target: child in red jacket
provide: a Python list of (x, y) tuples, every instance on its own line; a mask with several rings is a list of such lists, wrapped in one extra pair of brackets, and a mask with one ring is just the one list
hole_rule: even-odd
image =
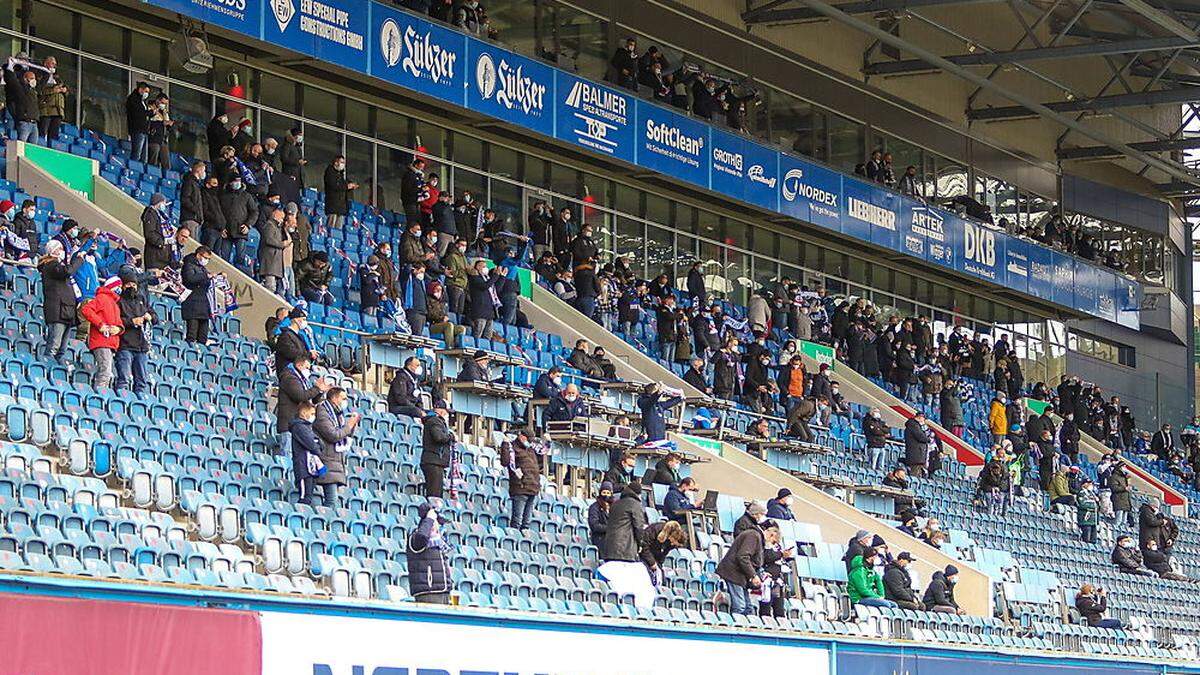
[(92, 379), (92, 387), (98, 390), (109, 387), (114, 376), (114, 356), (120, 344), (119, 336), (123, 330), (117, 295), (110, 287), (102, 285), (98, 289), (94, 298), (81, 306), (81, 314), (89, 323), (88, 346), (95, 360), (95, 369)]

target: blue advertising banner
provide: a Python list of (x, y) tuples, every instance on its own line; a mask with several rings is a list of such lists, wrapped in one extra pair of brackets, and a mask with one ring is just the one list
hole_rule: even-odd
[(561, 71), (556, 71), (556, 137), (612, 157), (632, 163), (636, 161), (635, 134), (635, 99), (628, 93), (606, 87)]
[(841, 174), (812, 163), (803, 161), (781, 152), (779, 158), (780, 192), (780, 211), (785, 214), (832, 230), (841, 231), (843, 203), (842, 184), (843, 178)]
[(710, 152), (709, 125), (645, 101), (638, 100), (636, 104), (637, 116), (637, 142), (636, 158), (638, 165), (696, 184), (709, 186)]
[(1056, 675), (1100, 675), (1116, 673), (1123, 675), (1148, 675), (1159, 672), (1158, 668), (1145, 664), (1057, 659), (1042, 659), (1018, 656), (978, 655), (948, 655), (924, 653), (897, 648), (885, 652), (860, 651), (840, 647), (837, 653), (837, 675), (957, 675), (983, 669), (990, 675), (1042, 675), (1049, 673)]
[(1074, 268), (1074, 259), (1068, 255), (1054, 251), (1050, 251), (1050, 255), (1053, 259), (1054, 284), (1054, 302), (1070, 307), (1075, 307)]
[(1007, 235), (976, 223), (959, 219), (963, 234), (960, 248), (956, 260), (961, 271), (997, 284), (1003, 284), (1006, 279), (1004, 267), (1006, 255), (1006, 243)]
[(469, 108), (515, 124), (521, 125), (548, 136), (554, 136), (555, 117), (553, 113), (555, 76), (554, 69), (540, 62), (520, 56), (473, 38), (467, 38), (468, 73), (466, 99)]
[(186, 15), (203, 22), (256, 37), (260, 37), (259, 29), (263, 10), (262, 5), (263, 0), (145, 0), (151, 4)]
[(675, 111), (638, 99), (634, 94), (581, 78), (390, 6), (367, 0), (144, 0), (150, 4), (386, 80), (400, 86), (584, 148), (828, 229), (1086, 313), (1137, 328), (1141, 286), (1103, 269), (990, 228), (809, 161), (786, 154)]
[(900, 246), (902, 251), (941, 266), (954, 268), (954, 249), (952, 240), (947, 230), (947, 216), (944, 212), (916, 201), (905, 201), (899, 225)]
[(712, 128), (710, 136), (712, 168), (710, 174), (710, 186), (713, 191), (775, 211), (779, 210), (779, 179), (778, 152), (735, 134)]
[(898, 224), (900, 217), (901, 197), (897, 194), (851, 178), (844, 178), (843, 183), (843, 194), (845, 202), (842, 220), (843, 231), (889, 249), (900, 250)]
[(1117, 315), (1117, 322), (1121, 325), (1135, 329), (1140, 328), (1140, 309), (1142, 301), (1142, 289), (1140, 284), (1122, 275), (1116, 275), (1115, 288), (1115, 296)]
[(367, 51), (370, 4), (355, 0), (267, 0), (266, 4), (270, 11), (263, 23), (263, 40), (361, 72), (367, 71)]
[(1074, 268), (1074, 303), (1077, 308), (1087, 313), (1099, 316), (1099, 287), (1101, 283), (1101, 270), (1080, 260), (1073, 260)]
[(1034, 296), (1050, 302), (1054, 302), (1054, 269), (1055, 259), (1052, 251), (1044, 247), (1038, 246), (1027, 246), (1027, 252), (1029, 264), (1028, 292)]
[(462, 34), (376, 3), (371, 14), (371, 23), (375, 44), (371, 51), (370, 68), (373, 75), (413, 90), (460, 105), (465, 105), (466, 37)]
[(1014, 237), (1006, 237), (1007, 241), (1005, 248), (1005, 285), (1023, 293), (1028, 293), (1031, 261), (1029, 250), (1031, 246), (1026, 242)]

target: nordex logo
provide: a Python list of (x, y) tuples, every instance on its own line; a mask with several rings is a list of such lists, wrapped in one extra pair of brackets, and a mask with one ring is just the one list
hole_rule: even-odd
[(479, 56), (476, 67), (476, 87), (482, 99), (490, 100), (494, 97), (496, 102), (507, 109), (521, 109), (525, 114), (540, 113), (544, 108), (544, 97), (548, 87), (523, 74), (523, 66), (512, 67), (502, 58), (497, 66), (491, 55), (486, 53)]
[(292, 0), (271, 0), (271, 7), (273, 15), (278, 25), (280, 32), (285, 32), (288, 26), (296, 13), (295, 7)]
[(820, 189), (803, 182), (804, 174), (803, 169), (794, 168), (787, 171), (783, 178), (782, 193), (785, 200), (790, 202), (801, 196), (811, 201), (833, 208), (837, 208), (838, 195), (829, 191)]

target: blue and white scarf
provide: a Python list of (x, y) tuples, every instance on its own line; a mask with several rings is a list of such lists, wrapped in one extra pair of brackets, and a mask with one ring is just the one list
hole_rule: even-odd
[[(322, 404), (334, 422), (335, 427), (340, 428), (344, 426), (344, 417), (343, 412), (331, 403), (330, 401), (326, 400)], [(335, 451), (342, 455), (348, 452), (352, 445), (351, 438), (348, 436), (335, 445)]]

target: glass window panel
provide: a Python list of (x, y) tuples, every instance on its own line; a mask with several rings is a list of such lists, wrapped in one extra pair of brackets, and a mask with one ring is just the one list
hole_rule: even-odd
[(177, 134), (174, 150), (184, 155), (204, 158), (208, 158), (206, 127), (212, 116), (212, 96), (206, 92), (199, 91), (190, 87), (177, 85), (170, 89), (170, 106), (171, 116), (175, 123), (174, 127)]
[(759, 256), (753, 256), (753, 268), (754, 290), (767, 288), (769, 284), (778, 278), (779, 272), (779, 265), (775, 260)]
[(618, 217), (615, 244), (615, 251), (617, 256), (625, 256), (635, 274), (640, 277), (648, 277), (647, 262), (645, 252), (645, 227), (643, 223), (629, 218)]
[(559, 66), (600, 80), (606, 73), (608, 60), (610, 56), (607, 43), (608, 22), (600, 20), (593, 16), (568, 7), (557, 7), (552, 10), (556, 15), (557, 61)]
[(154, 73), (162, 74), (166, 73), (165, 59), (166, 55), (166, 43), (162, 41), (142, 33), (132, 32), (130, 46), (130, 63), (135, 67)]
[(965, 167), (940, 157), (937, 167), (936, 196), (941, 199), (951, 198), (968, 194), (967, 172)]
[(80, 37), (81, 49), (93, 55), (121, 63), (125, 63), (123, 32), (121, 28), (113, 24), (84, 16), (82, 20)]
[(464, 169), (456, 166), (453, 171), (453, 186), (455, 195), (460, 196), (465, 192), (469, 191), (473, 196), (474, 200), (486, 204), (488, 203), (485, 197), (487, 190), (487, 180), (485, 176), (477, 172)]
[(645, 193), (645, 218), (652, 222), (660, 224), (669, 225), (672, 223), (671, 210), (671, 202), (664, 198), (654, 194), (649, 193)]
[[(342, 137), (340, 133), (315, 124), (306, 124), (304, 128), (304, 149), (305, 157), (308, 161), (305, 171), (306, 178), (311, 184), (319, 187), (323, 185), (322, 178), (328, 165), (333, 161), (334, 157), (342, 153)], [(354, 176), (348, 172), (347, 176), (350, 181), (362, 183), (366, 177)]]
[(491, 179), (491, 198), (488, 205), (495, 211), (498, 219), (505, 223), (504, 229), (509, 231), (524, 232), (526, 228), (522, 215), (523, 211), (522, 190), (518, 185), (503, 180)]
[(484, 168), (484, 144), (482, 140), (461, 134), (456, 132), (452, 138), (452, 159), (458, 163), (478, 170)]
[[(706, 287), (716, 297), (727, 297), (733, 278), (726, 274), (724, 255), (724, 247), (717, 243), (704, 240), (700, 240), (698, 258), (702, 264), (701, 270), (705, 277)], [(686, 276), (689, 270), (685, 265), (676, 266), (677, 287), (686, 288)]]
[(347, 130), (363, 136), (370, 136), (372, 131), (370, 123), (370, 115), (369, 108), (366, 104), (349, 99), (343, 99), (345, 123), (344, 126)]
[[(65, 46), (74, 46), (75, 42), (73, 34), (74, 20), (75, 15), (59, 7), (43, 2), (33, 2), (31, 6), (31, 33), (43, 39)], [(14, 0), (6, 0), (0, 4), (5, 9), (2, 13), (5, 18), (5, 25), (8, 26), (8, 19), (17, 13), (14, 6)], [(6, 49), (4, 56), (10, 55)]]
[[(375, 167), (378, 190), (383, 196), (384, 202), (397, 201), (405, 168), (412, 155), (406, 151), (384, 146), (377, 146), (376, 167)], [(393, 238), (392, 242), (395, 249), (401, 232), (397, 230), (392, 232)]]
[(295, 117), (279, 115), (265, 111), (260, 111), (258, 124), (260, 136), (264, 141), (269, 138), (274, 138), (281, 146), (292, 128), (300, 126), (299, 122)]
[(376, 116), (376, 136), (380, 139), (395, 145), (409, 145), (406, 140), (410, 139), (412, 118), (392, 111), (379, 109)]
[(513, 149), (493, 144), (489, 146), (488, 168), (489, 172), (501, 176), (512, 178), (518, 177), (519, 173), (519, 160), (518, 153)]
[(127, 128), (124, 110), (124, 103), (127, 96), (128, 75), (125, 71), (85, 58), (82, 67), (82, 89), (89, 94), (81, 100), (81, 123), (85, 128), (123, 138), (127, 137)]
[(213, 80), (216, 90), (223, 94), (225, 98), (221, 102), (222, 109), (229, 117), (231, 125), (235, 124), (247, 115), (246, 105), (240, 100), (255, 100), (254, 84), (251, 80), (250, 71), (247, 67), (221, 59), (216, 59), (214, 65)]
[[(383, 195), (373, 195), (373, 183), (374, 159), (373, 155), (374, 145), (370, 142), (350, 136), (345, 136), (345, 153), (347, 161), (347, 176), (350, 181), (359, 183), (362, 187), (354, 192), (354, 199), (384, 209), (389, 207), (387, 200)], [(400, 205), (392, 205), (398, 209)]]
[(652, 225), (646, 225), (646, 233), (648, 276), (656, 276), (661, 273), (667, 273), (672, 283), (676, 283), (675, 263), (677, 258), (683, 258), (682, 245), (678, 256), (676, 252), (673, 233), (665, 228)]
[(752, 281), (750, 277), (751, 272), (750, 268), (751, 256), (726, 247), (727, 264), (725, 271), (725, 277), (729, 282), (728, 299), (734, 303), (744, 305), (748, 302)]
[(306, 118), (324, 123), (331, 126), (340, 126), (338, 116), (338, 105), (337, 96), (329, 92), (309, 86), (303, 86), (303, 110)]
[(487, 4), (487, 13), (489, 20), (489, 28), (493, 31), (496, 39), (514, 50), (527, 55), (536, 55), (536, 36), (538, 27), (535, 18), (537, 3), (526, 0), (490, 0)]
[(580, 190), (580, 172), (570, 167), (561, 164), (551, 163), (551, 180), (550, 189), (560, 194), (574, 196), (579, 194)]
[(293, 115), (300, 115), (300, 108), (298, 98), (298, 85), (293, 81), (278, 77), (268, 73), (262, 73), (259, 80), (260, 94), (259, 101), (274, 109)]
[(549, 187), (549, 179), (550, 163), (546, 160), (529, 155), (524, 156), (524, 163), (523, 180), (528, 184), (539, 187)]
[(852, 171), (856, 165), (864, 161), (865, 133), (864, 126), (856, 122), (831, 113), (828, 120), (830, 141), (828, 163), (835, 167), (845, 171)]
[[(442, 127), (422, 121), (416, 120), (413, 128), (414, 137), (404, 144), (414, 147), (423, 147), (428, 152), (438, 156), (445, 157), (449, 156), (448, 145), (448, 131)], [(399, 140), (388, 139), (395, 143)], [(408, 139), (407, 134), (403, 138)]]

